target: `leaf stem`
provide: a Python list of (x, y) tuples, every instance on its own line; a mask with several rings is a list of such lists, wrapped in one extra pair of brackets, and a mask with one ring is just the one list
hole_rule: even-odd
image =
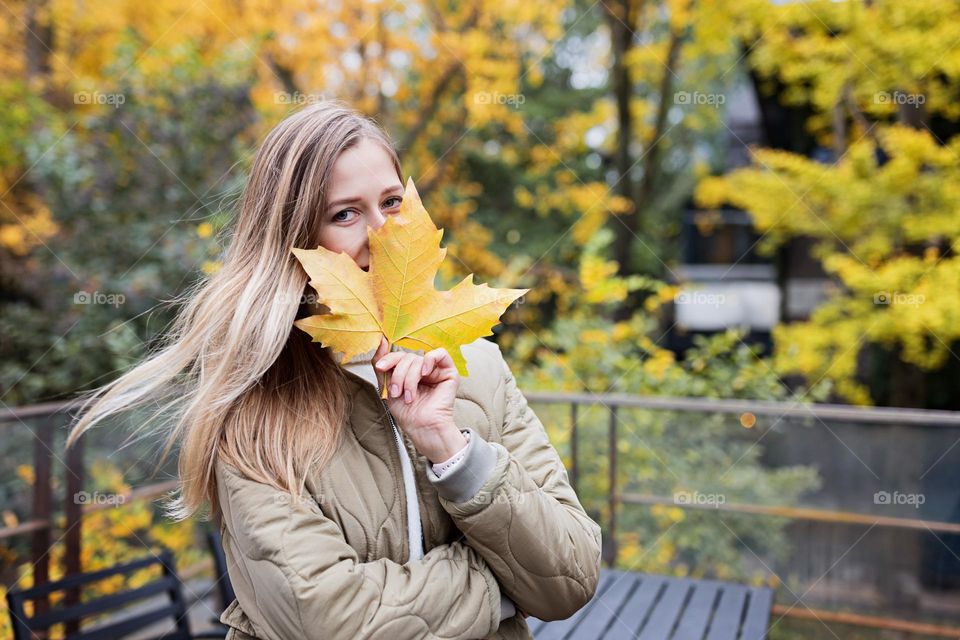
[[(388, 396), (387, 391), (387, 378), (389, 372), (385, 371), (379, 374), (382, 376), (380, 386), (381, 390), (380, 394), (380, 398), (385, 400)], [(388, 354), (393, 350), (393, 344), (388, 341)]]

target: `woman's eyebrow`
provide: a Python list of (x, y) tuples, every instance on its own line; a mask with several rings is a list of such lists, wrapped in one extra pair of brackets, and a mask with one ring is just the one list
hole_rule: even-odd
[[(345, 204), (349, 204), (363, 201), (361, 197), (355, 197), (353, 198), (345, 198), (332, 202), (328, 205), (328, 209)], [(393, 191), (402, 191), (403, 189), (402, 185), (394, 185), (383, 190), (380, 197), (382, 197)]]

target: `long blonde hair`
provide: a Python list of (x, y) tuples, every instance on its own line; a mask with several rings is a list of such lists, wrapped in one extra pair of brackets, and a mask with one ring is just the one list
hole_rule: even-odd
[(375, 122), (334, 100), (308, 105), (288, 116), (269, 132), (258, 151), (232, 223), (230, 242), (220, 270), (173, 300), (180, 308), (159, 350), (114, 381), (83, 396), (79, 418), (67, 438), (68, 449), (87, 430), (108, 417), (149, 404), (152, 415), (135, 431), (166, 435), (162, 459), (179, 443), (179, 495), (165, 505), (168, 517), (182, 521), (209, 504), (214, 515), (219, 514), (215, 477), (216, 460), (231, 464), (248, 477), (300, 497), (308, 468), (328, 463), (336, 449), (343, 423), (350, 409), (344, 374), (329, 349), (311, 342), (310, 337), (292, 325), (294, 320), (309, 313), (307, 276), (290, 248), (317, 248), (331, 169), (341, 153), (366, 138), (380, 142), (390, 155), (402, 183), (399, 159), (390, 139)]

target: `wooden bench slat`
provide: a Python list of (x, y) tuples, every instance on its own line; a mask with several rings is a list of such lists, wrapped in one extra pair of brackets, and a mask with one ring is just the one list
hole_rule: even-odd
[(772, 604), (773, 594), (771, 589), (750, 589), (750, 600), (741, 635), (741, 640), (765, 640), (767, 631)]
[(575, 627), (575, 637), (581, 637), (600, 638), (609, 625), (613, 621), (640, 579), (640, 575), (626, 572), (621, 572), (612, 585), (608, 588), (595, 605), (591, 608), (590, 613)]
[(102, 569), (79, 574), (69, 575), (56, 581), (43, 584), (39, 586), (17, 590), (18, 595), (25, 600), (34, 600), (42, 596), (56, 592), (84, 586), (90, 583), (120, 574), (130, 574), (137, 570), (159, 564), (168, 564), (172, 560), (164, 552), (156, 555), (151, 554), (143, 558)]
[(640, 583), (627, 602), (619, 619), (615, 621), (613, 626), (608, 634), (610, 638), (619, 638), (628, 635), (633, 638), (639, 631), (641, 626), (649, 615), (659, 595), (667, 581), (666, 577), (641, 574), (639, 577)]
[[(86, 630), (75, 636), (75, 640), (107, 640), (125, 637), (137, 631), (143, 630), (164, 619), (174, 619), (186, 614), (177, 603), (173, 603), (108, 625)], [(189, 634), (183, 629), (175, 629), (162, 636), (164, 640), (172, 640), (189, 639)]]
[(690, 582), (682, 580), (670, 580), (666, 590), (644, 626), (638, 640), (662, 640), (671, 637), (672, 632), (680, 616), (692, 586)]
[(723, 586), (722, 594), (710, 625), (710, 629), (707, 640), (737, 640), (740, 628), (740, 622), (747, 594), (747, 589), (740, 585), (731, 585)]
[(672, 640), (703, 640), (706, 634), (707, 628), (720, 588), (716, 583), (703, 581), (694, 583), (694, 592)]
[(176, 578), (172, 576), (164, 576), (138, 588), (114, 593), (92, 599), (73, 605), (56, 608), (46, 613), (36, 616), (28, 621), (28, 625), (33, 629), (44, 630), (56, 624), (88, 617), (118, 609), (133, 602), (171, 591), (176, 588)]

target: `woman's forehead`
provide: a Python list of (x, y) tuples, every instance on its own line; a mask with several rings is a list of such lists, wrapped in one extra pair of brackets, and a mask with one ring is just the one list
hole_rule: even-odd
[(384, 190), (401, 185), (392, 157), (382, 145), (369, 139), (364, 139), (353, 147), (344, 151), (334, 163), (328, 193), (331, 202), (341, 198), (375, 195), (379, 196)]

